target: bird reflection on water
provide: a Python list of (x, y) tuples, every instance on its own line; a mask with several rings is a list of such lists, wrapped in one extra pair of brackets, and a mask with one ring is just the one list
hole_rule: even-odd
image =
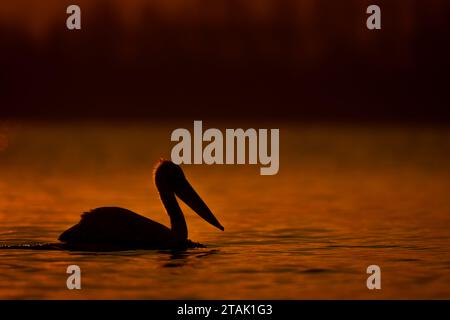
[(185, 266), (191, 263), (195, 263), (194, 259), (202, 259), (220, 253), (220, 250), (216, 249), (206, 250), (208, 251), (201, 251), (191, 250), (177, 250), (163, 251), (159, 251), (162, 255), (169, 254), (169, 261), (163, 264), (162, 267), (167, 268), (177, 268)]

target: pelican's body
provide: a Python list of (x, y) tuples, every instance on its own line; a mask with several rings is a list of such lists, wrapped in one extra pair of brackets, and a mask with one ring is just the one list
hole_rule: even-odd
[(174, 247), (182, 244), (182, 240), (177, 243), (175, 234), (167, 227), (159, 223), (126, 209), (117, 207), (103, 207), (94, 209), (89, 212), (83, 214), (80, 222), (67, 230), (59, 236), (60, 241), (73, 245), (81, 245), (85, 244), (94, 245), (105, 245), (119, 247), (148, 248), (157, 248)]
[(59, 238), (67, 247), (95, 251), (113, 249), (157, 249), (186, 247), (192, 244), (187, 238), (188, 234), (185, 218), (176, 199), (176, 195), (185, 202), (204, 219), (223, 231), (223, 228), (206, 205), (188, 183), (180, 167), (169, 161), (160, 161), (155, 170), (155, 183), (160, 195), (163, 204), (170, 218), (171, 229), (159, 223), (126, 209), (117, 207), (100, 207), (83, 214), (79, 223), (73, 226), (61, 234)]

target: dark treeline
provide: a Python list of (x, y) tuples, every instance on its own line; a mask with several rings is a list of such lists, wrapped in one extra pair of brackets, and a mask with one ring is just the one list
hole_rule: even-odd
[(97, 0), (95, 5), (83, 10), (81, 31), (66, 30), (64, 14), (54, 21), (44, 39), (36, 39), (20, 25), (0, 23), (0, 116), (56, 118), (124, 117), (189, 118), (231, 117), (309, 119), (450, 120), (449, 102), (450, 6), (449, 1), (392, 0), (376, 1), (382, 8), (382, 31), (369, 31), (365, 28), (366, 8), (372, 2), (353, 0), (337, 1), (319, 0), (306, 7), (296, 0), (273, 0), (269, 15), (259, 17), (239, 0), (195, 1), (203, 5), (188, 14), (173, 17), (162, 14), (153, 3), (141, 8), (140, 18), (130, 24), (120, 18), (120, 6)]

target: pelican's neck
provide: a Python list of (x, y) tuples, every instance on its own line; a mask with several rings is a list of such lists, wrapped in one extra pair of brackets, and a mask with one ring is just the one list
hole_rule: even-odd
[(158, 188), (161, 200), (166, 210), (166, 211), (170, 218), (171, 225), (171, 229), (178, 241), (182, 241), (186, 240), (188, 236), (187, 225), (182, 211), (176, 199), (174, 192), (164, 187), (162, 188)]

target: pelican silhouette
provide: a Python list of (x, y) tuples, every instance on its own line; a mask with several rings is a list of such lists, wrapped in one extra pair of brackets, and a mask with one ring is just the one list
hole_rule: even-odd
[(126, 209), (117, 207), (103, 207), (97, 208), (83, 214), (79, 222), (62, 233), (59, 238), (66, 248), (97, 251), (115, 248), (126, 249), (154, 249), (177, 248), (195, 246), (195, 243), (188, 240), (188, 232), (186, 222), (182, 211), (177, 201), (176, 196), (184, 202), (201, 217), (212, 225), (223, 231), (224, 228), (188, 182), (180, 166), (166, 160), (160, 160), (154, 171), (154, 180), (162, 202), (170, 219), (171, 229), (159, 223)]

